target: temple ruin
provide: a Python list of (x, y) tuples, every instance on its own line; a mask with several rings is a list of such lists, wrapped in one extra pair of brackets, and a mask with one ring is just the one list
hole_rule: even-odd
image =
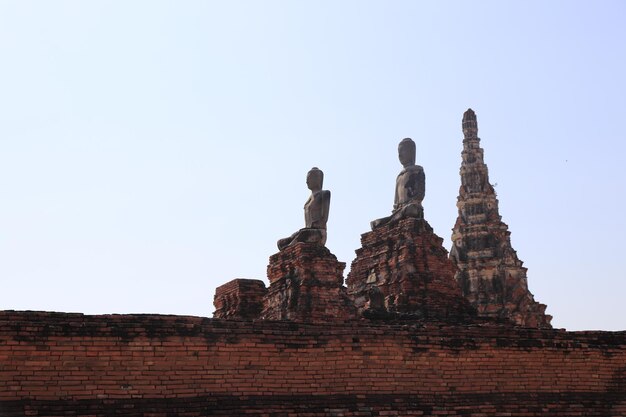
[(477, 310), (481, 317), (495, 317), (508, 319), (521, 326), (546, 328), (550, 327), (551, 316), (545, 314), (546, 305), (536, 302), (528, 289), (527, 270), (511, 245), (509, 227), (501, 220), (496, 193), (489, 179), (488, 168), (484, 161), (484, 152), (480, 145), (476, 115), (472, 109), (468, 109), (463, 115), (462, 126), (464, 137), (463, 141), (462, 162), (460, 170), (461, 184), (457, 203), (458, 216), (453, 229), (450, 257), (458, 269), (455, 276), (464, 295)]
[(138, 314), (89, 316), (80, 314), (24, 311), (0, 311), (0, 417), (36, 416), (126, 417), (217, 416), (309, 417), (338, 416), (354, 417), (403, 416), (529, 417), (626, 416), (626, 332), (572, 332), (551, 328), (545, 305), (537, 303), (527, 288), (526, 271), (510, 244), (508, 227), (501, 220), (479, 142), (475, 113), (469, 109), (463, 117), (464, 144), (458, 214), (450, 256), (426, 219), (422, 203), (425, 196), (425, 170), (416, 163), (415, 143), (407, 138), (399, 143), (398, 154), (402, 168), (396, 179), (395, 197), (390, 215), (371, 221), (371, 230), (364, 233), (344, 286), (344, 266), (325, 245), (331, 192), (322, 189), (323, 173), (317, 167), (308, 172), (307, 185), (312, 192), (304, 207), (305, 227), (278, 241), (278, 252), (270, 256), (267, 270), (268, 288), (262, 280), (236, 278), (216, 288), (214, 318)]

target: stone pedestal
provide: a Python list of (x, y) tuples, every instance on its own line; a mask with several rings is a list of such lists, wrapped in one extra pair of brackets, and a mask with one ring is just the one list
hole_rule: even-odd
[(247, 319), (256, 319), (260, 317), (263, 307), (263, 303), (267, 290), (263, 281), (251, 279), (235, 279), (216, 288), (216, 292), (214, 298), (214, 305), (216, 309), (213, 315), (214, 318)]
[(448, 258), (448, 252), (442, 247), (443, 240), (435, 234), (429, 224), (424, 219), (408, 218), (394, 223), (381, 226), (361, 236), (362, 247), (356, 251), (357, 256), (353, 263), (347, 279), (348, 293), (354, 299), (357, 309), (367, 317), (392, 317), (454, 322), (468, 322), (477, 314), (464, 297), (454, 277), (456, 269)]
[(356, 318), (356, 310), (343, 285), (343, 271), (345, 267), (345, 263), (337, 261), (336, 257), (325, 247), (318, 244), (306, 243), (296, 243), (271, 256), (267, 271), (270, 284), (267, 294), (262, 315), (263, 319), (315, 322), (321, 322), (344, 321)]

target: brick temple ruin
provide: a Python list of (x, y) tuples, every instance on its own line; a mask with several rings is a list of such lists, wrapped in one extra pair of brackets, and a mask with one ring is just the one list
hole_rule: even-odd
[(487, 166), (484, 162), (484, 152), (480, 145), (476, 115), (470, 108), (463, 116), (462, 126), (464, 137), (460, 172), (461, 182), (457, 204), (459, 213), (453, 229), (452, 240), (453, 244), (450, 257), (458, 268), (455, 277), (464, 295), (478, 311), (479, 315), (486, 317), (499, 317), (508, 319), (519, 325), (530, 327), (550, 328), (551, 316), (545, 314), (546, 305), (536, 302), (528, 289), (526, 271), (511, 245), (509, 228), (501, 219), (494, 187), (490, 184)]
[(453, 246), (450, 256), (426, 219), (423, 207), (425, 176), (423, 168), (415, 163), (415, 143), (408, 138), (399, 143), (399, 158), (403, 167), (396, 181), (396, 194), (391, 215), (372, 221), (370, 230), (363, 233), (344, 286), (344, 264), (325, 247), (330, 192), (322, 189), (323, 173), (315, 167), (306, 176), (311, 195), (305, 205), (305, 227), (278, 242), (278, 252), (270, 257), (267, 271), (269, 287), (261, 280), (235, 279), (216, 288), (214, 318), (154, 315), (87, 315), (62, 313), (0, 311), (0, 416), (205, 416), (209, 415), (304, 416), (626, 416), (626, 332), (572, 332), (551, 328), (545, 305), (537, 303), (528, 289), (526, 271), (510, 244), (508, 227), (501, 220), (479, 142), (475, 113), (468, 109), (463, 118), (463, 143), (459, 215), (453, 230)]
[(458, 204), (459, 214), (453, 229), (450, 257), (439, 238), (424, 218), (420, 200), (416, 215), (387, 222), (362, 235), (362, 247), (358, 249), (346, 280), (347, 288), (343, 287), (343, 265), (322, 245), (301, 243), (288, 247), (271, 257), (268, 269), (269, 291), (263, 281), (237, 279), (217, 288), (215, 296), (215, 318), (282, 319), (305, 321), (342, 321), (355, 319), (355, 306), (360, 316), (414, 319), (452, 319), (458, 323), (473, 317), (498, 319), (525, 327), (550, 328), (551, 315), (545, 315), (546, 305), (536, 302), (528, 287), (526, 270), (511, 245), (509, 227), (501, 220), (495, 190), (490, 183), (478, 132), (477, 118), (473, 110), (469, 109), (463, 114), (462, 129), (464, 135)]

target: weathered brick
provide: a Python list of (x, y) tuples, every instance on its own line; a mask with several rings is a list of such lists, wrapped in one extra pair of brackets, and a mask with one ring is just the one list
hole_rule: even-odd
[[(15, 365), (11, 371), (0, 365), (0, 415), (10, 417), (35, 412), (41, 415), (103, 416), (108, 415), (144, 416), (154, 412), (172, 415), (289, 415), (332, 415), (329, 410), (340, 410), (345, 416), (370, 415), (435, 415), (586, 416), (620, 416), (626, 410), (626, 332), (569, 332), (548, 329), (532, 330), (494, 323), (460, 325), (424, 323), (388, 324), (363, 320), (346, 323), (296, 323), (276, 321), (246, 321), (150, 315), (89, 316), (31, 312), (0, 312), (0, 342), (0, 354), (8, 356)], [(90, 356), (91, 349), (61, 350), (43, 360), (51, 350), (32, 350), (37, 346), (52, 346), (64, 340), (67, 346), (93, 346), (98, 339), (101, 355)], [(132, 333), (119, 337), (120, 328), (132, 329)], [(203, 355), (192, 355), (193, 349), (202, 349)], [(69, 317), (76, 326), (64, 326)], [(10, 350), (18, 340), (20, 350)], [(151, 354), (158, 348), (160, 356)], [(42, 368), (40, 361), (50, 363)], [(152, 350), (136, 350), (146, 346)]]

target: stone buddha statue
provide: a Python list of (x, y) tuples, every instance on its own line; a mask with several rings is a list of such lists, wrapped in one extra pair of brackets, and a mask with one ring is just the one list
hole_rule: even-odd
[(405, 138), (399, 143), (398, 148), (399, 159), (404, 168), (398, 175), (396, 181), (395, 197), (392, 215), (372, 221), (370, 226), (374, 229), (385, 224), (409, 217), (416, 218), (423, 218), (423, 210), (422, 203), (425, 193), (425, 176), (423, 168), (419, 165), (415, 165), (416, 153), (416, 146), (414, 141), (409, 138)]
[(296, 232), (287, 238), (281, 239), (277, 242), (279, 251), (294, 243), (299, 242), (316, 243), (321, 245), (325, 245), (327, 236), (326, 227), (329, 211), (331, 192), (327, 190), (322, 190), (323, 178), (323, 172), (315, 166), (308, 172), (306, 181), (307, 187), (311, 190), (311, 194), (304, 206), (305, 223), (305, 227)]

